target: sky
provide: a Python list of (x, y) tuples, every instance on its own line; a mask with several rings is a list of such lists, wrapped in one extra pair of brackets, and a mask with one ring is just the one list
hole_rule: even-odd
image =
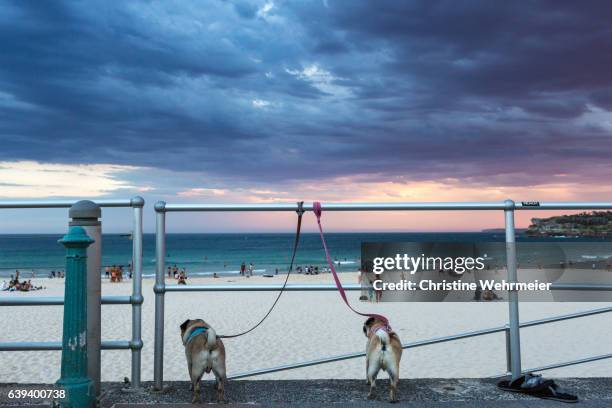
[[(513, 2), (467, 1), (203, 1), (115, 2), (95, 1), (68, 2), (8, 1), (0, 3), (0, 200), (145, 197), (145, 231), (154, 230), (152, 203), (162, 199), (168, 202), (287, 202), (320, 200), (324, 202), (453, 201), (499, 201), (510, 197), (518, 201), (610, 201), (612, 170), (612, 3), (603, 1), (535, 1)], [(501, 213), (419, 214), (331, 214), (326, 221), (331, 230), (460, 231), (503, 226)], [(291, 231), (294, 214), (171, 215), (168, 231)], [(62, 232), (66, 223), (65, 210), (0, 211), (0, 232)], [(130, 229), (128, 210), (104, 210), (106, 230), (120, 232)], [(542, 213), (519, 214), (519, 227)]]

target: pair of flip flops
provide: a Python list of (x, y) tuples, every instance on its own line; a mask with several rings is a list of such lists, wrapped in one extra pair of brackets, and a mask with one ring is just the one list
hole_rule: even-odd
[(563, 391), (561, 389), (553, 380), (547, 380), (538, 375), (528, 373), (514, 380), (502, 380), (497, 385), (499, 389), (506, 391), (522, 393), (540, 398), (554, 400), (562, 402), (573, 403), (578, 402), (578, 397)]

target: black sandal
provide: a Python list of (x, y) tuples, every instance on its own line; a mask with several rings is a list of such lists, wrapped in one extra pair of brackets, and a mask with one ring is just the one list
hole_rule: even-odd
[(560, 387), (552, 380), (548, 380), (543, 383), (546, 387), (535, 393), (531, 394), (539, 398), (552, 400), (569, 403), (574, 403), (578, 402), (578, 397), (574, 395), (562, 391)]
[(496, 385), (500, 389), (506, 391), (522, 393), (543, 399), (547, 399), (570, 403), (578, 402), (577, 396), (561, 391), (560, 387), (552, 380), (544, 380), (541, 375), (536, 375), (529, 373), (512, 381), (508, 380), (502, 380)]

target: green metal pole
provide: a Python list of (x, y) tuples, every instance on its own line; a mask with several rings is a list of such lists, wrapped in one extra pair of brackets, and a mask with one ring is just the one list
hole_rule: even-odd
[(74, 408), (89, 408), (95, 406), (95, 392), (92, 380), (87, 373), (87, 248), (93, 241), (81, 226), (72, 226), (64, 237), (59, 241), (66, 249), (66, 271), (65, 294), (62, 349), (61, 376), (57, 383), (60, 387), (66, 391), (66, 398), (60, 401), (60, 406)]

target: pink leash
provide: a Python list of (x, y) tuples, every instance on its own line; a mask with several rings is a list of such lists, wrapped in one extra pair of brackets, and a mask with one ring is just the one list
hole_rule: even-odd
[(328, 265), (329, 265), (337, 288), (343, 300), (350, 310), (359, 315), (369, 317), (378, 318), (384, 322), (387, 330), (390, 330), (389, 320), (384, 316), (376, 314), (361, 313), (354, 309), (350, 304), (348, 300), (344, 289), (340, 281), (332, 261), (330, 255), (324, 236), (321, 223), (321, 219), (322, 211), (320, 202), (313, 202), (313, 211), (316, 217), (320, 234)]

